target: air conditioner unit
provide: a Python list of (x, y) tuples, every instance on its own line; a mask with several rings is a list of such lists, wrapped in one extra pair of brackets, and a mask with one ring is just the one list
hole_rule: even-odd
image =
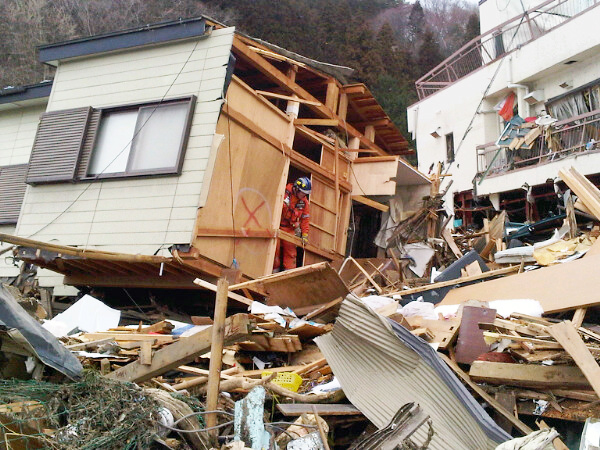
[(532, 92), (531, 92), (524, 97), (524, 99), (528, 104), (533, 105), (540, 102), (544, 101), (544, 91), (542, 90), (536, 90)]

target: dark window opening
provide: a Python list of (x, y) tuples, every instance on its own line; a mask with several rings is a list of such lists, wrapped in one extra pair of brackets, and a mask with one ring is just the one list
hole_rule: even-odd
[(300, 133), (295, 133), (293, 145), (293, 149), (297, 152), (305, 156), (320, 165), (321, 161), (322, 144), (316, 142), (308, 138)]
[(446, 141), (446, 159), (449, 164), (455, 160), (455, 151), (454, 144), (453, 133), (450, 133), (445, 135)]
[(354, 202), (348, 235), (346, 249), (346, 253), (351, 256), (358, 258), (372, 258), (377, 257), (378, 247), (375, 245), (374, 240), (381, 227), (381, 212), (367, 206)]

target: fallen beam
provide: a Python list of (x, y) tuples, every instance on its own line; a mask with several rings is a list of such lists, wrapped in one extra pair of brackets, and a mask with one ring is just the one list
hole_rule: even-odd
[(543, 389), (560, 388), (564, 389), (573, 388), (580, 388), (589, 389), (589, 382), (578, 367), (570, 366), (548, 366), (529, 364), (501, 363), (482, 361), (474, 361), (469, 372), (470, 377), (475, 381), (498, 385), (507, 385)]
[[(182, 339), (155, 352), (150, 365), (143, 365), (137, 360), (107, 375), (110, 378), (123, 381), (142, 382), (162, 374), (192, 361), (198, 356), (210, 351), (211, 346), (212, 326), (189, 337)], [(229, 345), (242, 340), (248, 339), (253, 325), (246, 314), (237, 314), (225, 320), (225, 330), (224, 345)]]

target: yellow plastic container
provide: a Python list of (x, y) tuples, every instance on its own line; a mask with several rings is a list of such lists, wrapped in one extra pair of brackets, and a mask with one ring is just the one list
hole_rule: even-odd
[[(274, 383), (293, 392), (297, 392), (302, 383), (302, 377), (294, 372), (280, 372), (270, 381)], [(270, 371), (263, 371), (261, 374), (261, 378), (267, 378), (274, 373)]]

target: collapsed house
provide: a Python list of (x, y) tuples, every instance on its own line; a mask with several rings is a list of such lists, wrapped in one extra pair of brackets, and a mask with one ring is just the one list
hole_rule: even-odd
[[(188, 289), (197, 287), (191, 281), (197, 276), (214, 281), (228, 267), (240, 268), (244, 280), (270, 274), (278, 237), (302, 246), (302, 264), (341, 260), (346, 253), (352, 204), (358, 205), (352, 222), (376, 223), (375, 231), (365, 226), (364, 237), (376, 232), (381, 212), (391, 197), (407, 198), (405, 210), (417, 208), (408, 201), (428, 191), (429, 180), (401, 158), (410, 152), (407, 143), (364, 84), (347, 84), (351, 69), (313, 61), (272, 45), (249, 38), (205, 17), (165, 23), (44, 46), (39, 49), (40, 61), (57, 68), (53, 82), (19, 89), (5, 89), (0, 99), (0, 126), (6, 122), (13, 132), (3, 136), (2, 198), (11, 208), (2, 211), (2, 242), (18, 246), (17, 258), (45, 269), (38, 272), (40, 286), (54, 288), (56, 295), (75, 294), (71, 286)], [(310, 241), (303, 247), (299, 238), (278, 229), (285, 184), (303, 175), (312, 178)], [(15, 267), (8, 265), (2, 275), (14, 276)]]
[(408, 127), (417, 143), (419, 169), (425, 172), (440, 161), (445, 165), (444, 173), (452, 176), (445, 179), (442, 188), (448, 188), (445, 209), (465, 225), (479, 225), (495, 211), (505, 210), (512, 222), (535, 222), (552, 214), (557, 215), (563, 212), (558, 206), (556, 192), (566, 188), (557, 178), (558, 169), (570, 164), (597, 183), (600, 170), (600, 159), (597, 153), (599, 102), (598, 56), (600, 40), (580, 31), (593, 28), (600, 15), (597, 2), (565, 1), (529, 1), (502, 5), (486, 0), (479, 2), (481, 34), (420, 78), (415, 84), (420, 100), (408, 108)]

